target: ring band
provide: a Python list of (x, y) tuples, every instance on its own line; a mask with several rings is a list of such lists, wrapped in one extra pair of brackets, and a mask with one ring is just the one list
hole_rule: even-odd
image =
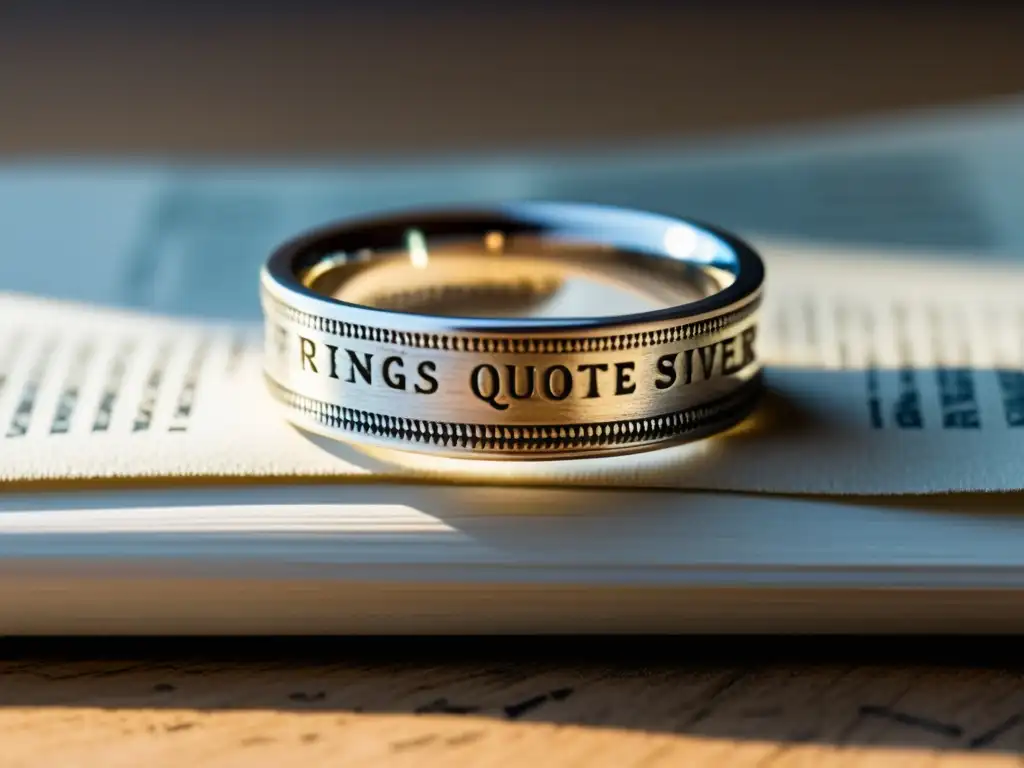
[[(755, 344), (765, 267), (755, 251), (736, 237), (711, 227), (652, 213), (585, 204), (516, 203), (484, 209), (423, 211), (352, 221), (314, 231), (284, 244), (272, 255), (261, 273), (261, 299), (266, 323), (265, 370), (268, 387), (295, 426), (349, 442), (448, 455), (487, 458), (561, 458), (631, 452), (704, 436), (732, 427), (754, 408), (761, 390), (761, 367)], [(700, 295), (662, 309), (616, 316), (571, 318), (454, 317), (417, 311), (424, 296), (454, 296), (461, 290), (520, 292), (526, 300), (555, 286), (560, 263), (596, 273), (623, 275), (624, 283), (675, 292), (683, 284)], [(432, 275), (439, 275), (410, 285), (409, 275)]]

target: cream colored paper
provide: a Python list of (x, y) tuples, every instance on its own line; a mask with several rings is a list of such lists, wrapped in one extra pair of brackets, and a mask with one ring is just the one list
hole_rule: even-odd
[[(9, 482), (123, 477), (254, 476), (422, 477), (444, 481), (667, 486), (798, 492), (892, 493), (1018, 489), (1020, 358), (1016, 296), (1022, 279), (1019, 267), (975, 267), (972, 255), (1004, 265), (1024, 253), (1024, 218), (1020, 214), (1024, 175), (1024, 105), (1018, 100), (989, 108), (945, 112), (689, 147), (613, 148), (587, 156), (488, 158), (385, 166), (319, 161), (309, 165), (181, 168), (170, 164), (11, 163), (0, 169), (0, 289), (83, 302), (75, 305), (19, 296), (0, 297), (0, 478)], [(260, 387), (257, 326), (197, 324), (99, 307), (130, 305), (169, 315), (258, 321), (256, 271), (268, 250), (285, 237), (333, 218), (393, 207), (520, 199), (577, 199), (650, 208), (713, 221), (741, 233), (876, 244), (858, 253), (825, 252), (814, 246), (772, 245), (762, 352), (768, 357), (771, 394), (759, 420), (718, 439), (630, 458), (510, 466), (364, 454), (308, 439), (283, 424)], [(890, 258), (882, 249), (917, 242), (937, 260)], [(119, 384), (116, 361), (121, 342), (136, 341)], [(192, 360), (200, 373), (194, 389), (185, 381)], [(110, 425), (94, 431), (98, 413), (110, 410)]]
[(719, 489), (782, 493), (877, 494), (1015, 490), (1024, 486), (1024, 273), (1020, 268), (971, 265), (971, 258), (930, 260), (867, 252), (828, 252), (816, 247), (763, 243), (770, 273), (761, 335), (770, 391), (757, 416), (724, 436), (628, 457), (530, 463), (478, 462), (391, 452), (368, 453), (300, 433), (287, 425), (262, 388), (258, 326), (192, 322), (13, 295), (0, 299), (0, 474), (5, 482), (110, 478), (330, 477), (360, 481), (403, 479), (460, 482)]

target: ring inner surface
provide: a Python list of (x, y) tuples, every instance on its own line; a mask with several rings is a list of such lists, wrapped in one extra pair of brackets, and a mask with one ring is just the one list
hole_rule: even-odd
[(665, 254), (631, 252), (592, 243), (552, 242), (541, 236), (492, 232), (482, 236), (448, 237), (428, 240), (414, 229), (409, 229), (404, 249), (328, 253), (297, 277), (308, 289), (342, 302), (392, 311), (450, 317), (551, 318), (613, 317), (686, 304), (717, 293), (734, 282), (736, 275), (724, 266), (721, 251), (726, 247), (717, 239), (693, 229), (696, 236), (675, 244), (668, 242)]

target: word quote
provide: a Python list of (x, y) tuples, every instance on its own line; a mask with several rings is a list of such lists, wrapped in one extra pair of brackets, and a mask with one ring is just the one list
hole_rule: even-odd
[[(448, 388), (452, 369), (463, 371), (454, 380), (462, 379), (469, 394), (496, 411), (506, 411), (516, 402), (540, 399), (551, 402), (561, 402), (570, 398), (587, 399), (631, 396), (640, 389), (664, 391), (738, 373), (756, 361), (756, 326), (751, 325), (734, 335), (700, 346), (663, 352), (655, 357), (644, 356), (642, 362), (651, 369), (644, 371), (637, 359), (578, 362), (537, 363), (543, 356), (529, 354), (530, 363), (482, 362), (468, 366), (454, 362), (465, 354), (444, 355), (443, 361), (424, 359), (409, 361), (400, 354), (350, 349), (300, 335), (296, 337), (300, 371), (360, 386), (383, 387), (391, 390), (429, 396)], [(278, 353), (289, 354), (287, 341), (278, 335)], [(610, 353), (599, 353), (599, 358), (606, 358)]]

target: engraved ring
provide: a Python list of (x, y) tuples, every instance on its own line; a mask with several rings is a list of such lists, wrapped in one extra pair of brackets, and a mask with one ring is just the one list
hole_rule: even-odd
[[(756, 350), (758, 313), (765, 269), (756, 251), (735, 236), (704, 224), (647, 212), (587, 204), (521, 202), (482, 208), (410, 211), (348, 221), (308, 233), (282, 245), (272, 255), (261, 273), (261, 298), (265, 320), (265, 374), (269, 390), (296, 427), (352, 443), (474, 458), (567, 458), (631, 452), (702, 437), (731, 427), (752, 412), (761, 390), (761, 366)], [(581, 274), (659, 297), (660, 308), (626, 314), (554, 317), (501, 315), (507, 305), (534, 306), (560, 290), (566, 275)], [(487, 305), (485, 317), (462, 312), (467, 296)]]

